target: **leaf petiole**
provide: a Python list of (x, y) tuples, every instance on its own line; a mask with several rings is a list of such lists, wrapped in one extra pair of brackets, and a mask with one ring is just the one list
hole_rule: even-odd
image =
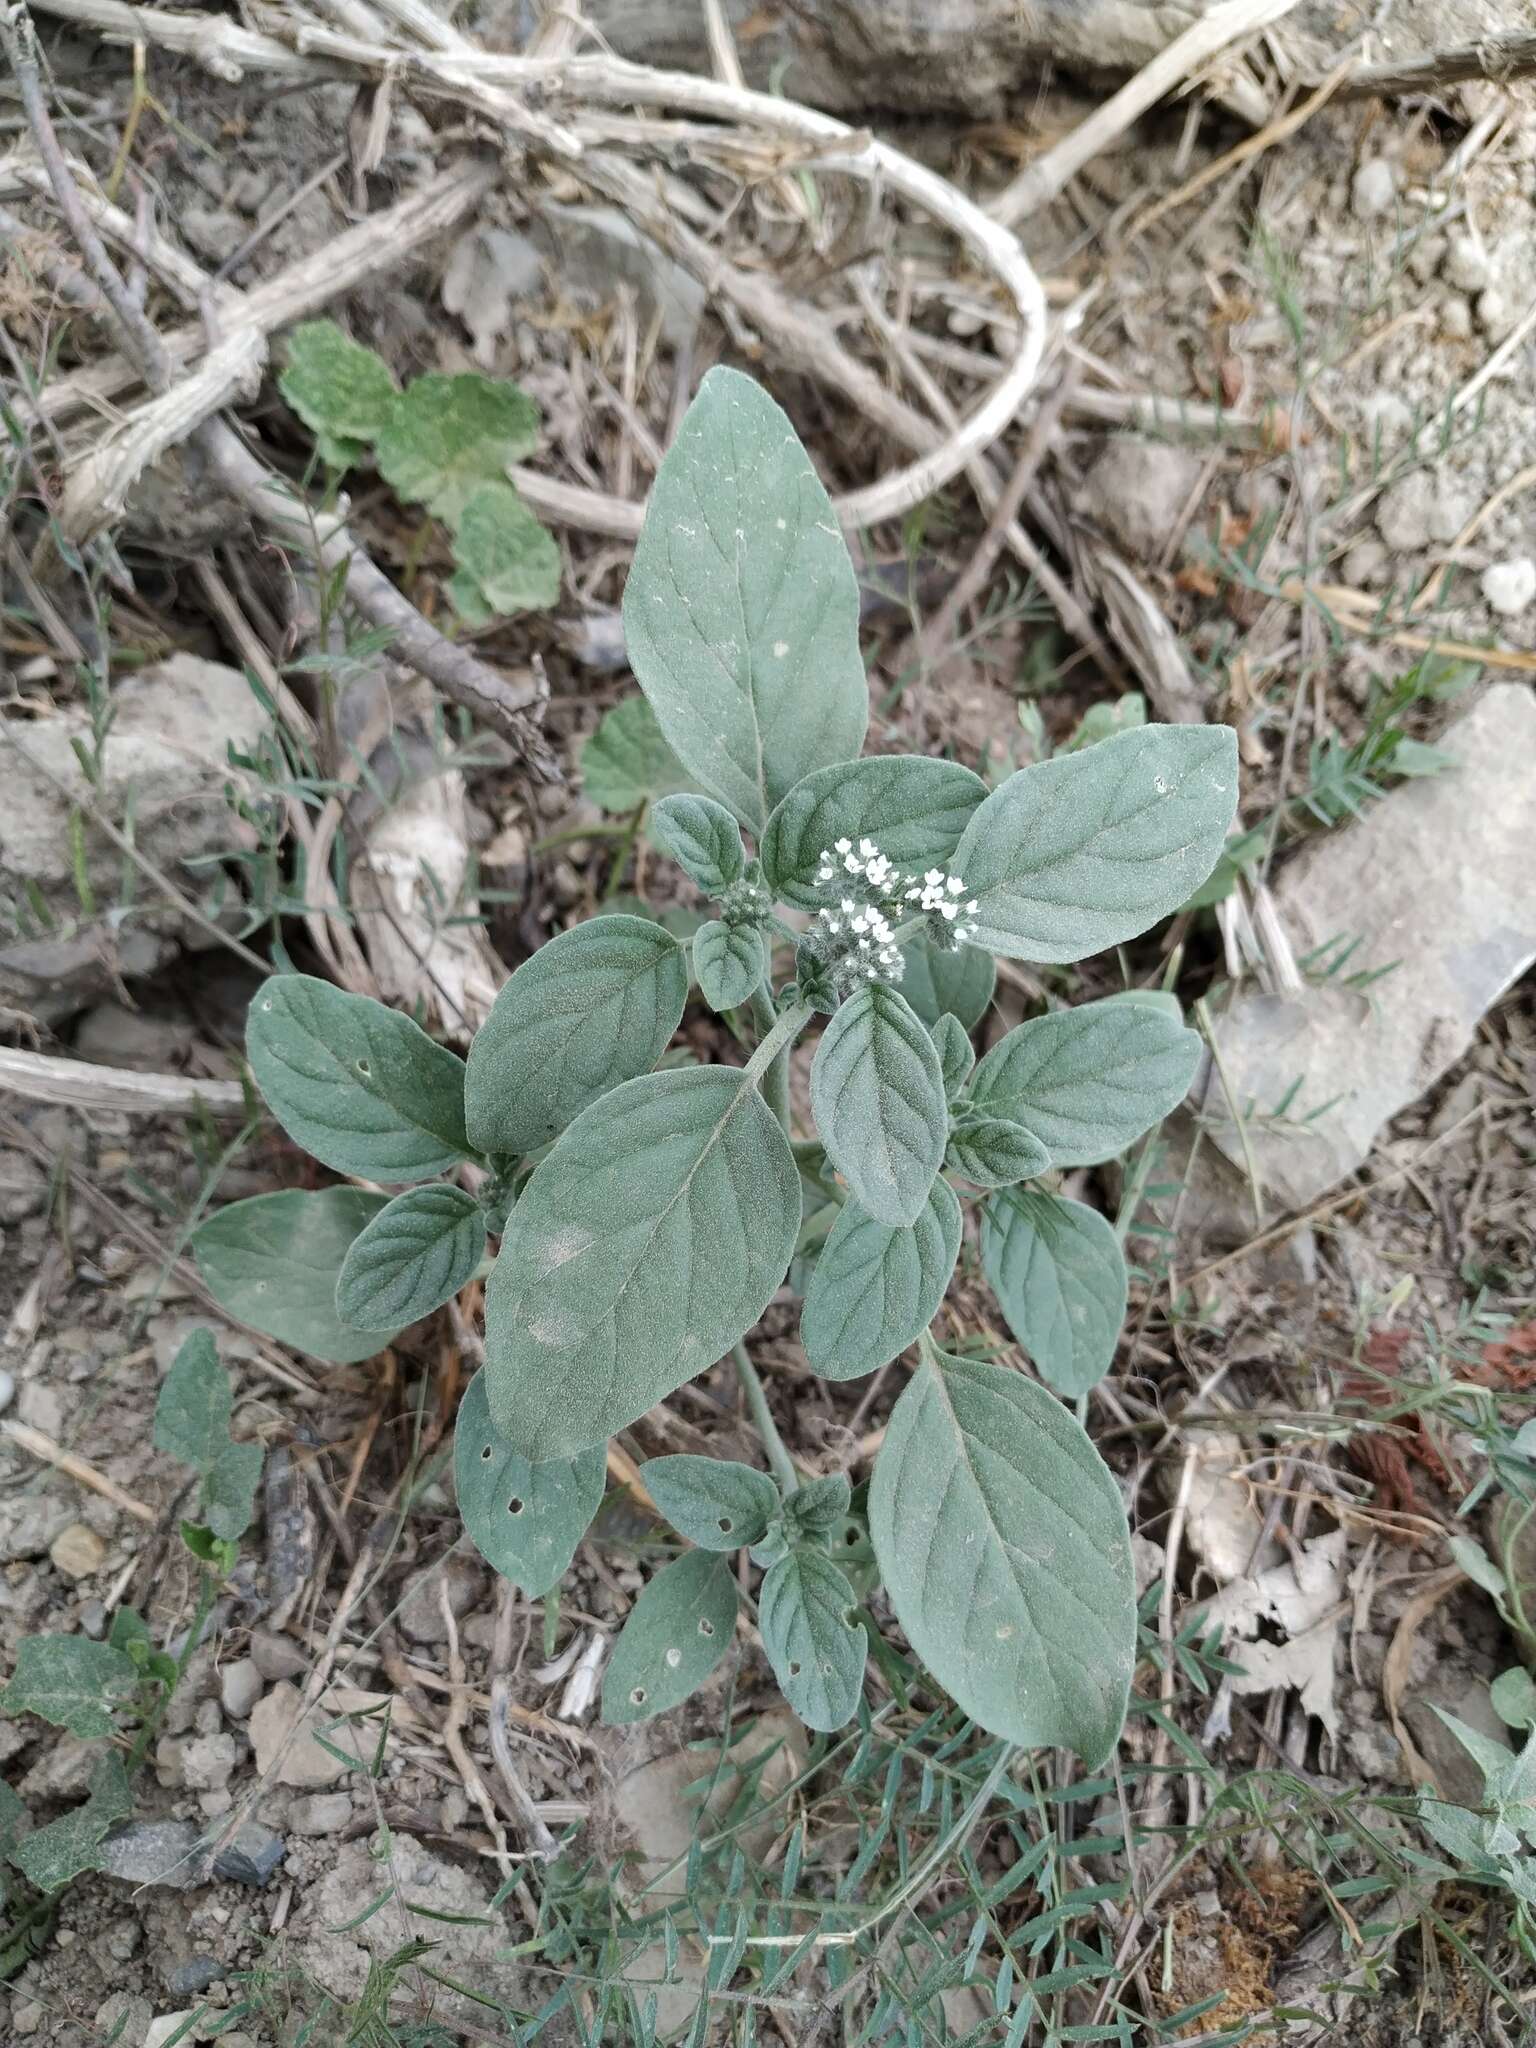
[(770, 1411), (762, 1381), (742, 1342), (738, 1341), (732, 1348), (732, 1357), (756, 1427), (763, 1440), (765, 1451), (774, 1474), (786, 1496), (797, 1491), (800, 1485), (800, 1475), (785, 1445)]
[(808, 1022), (813, 1013), (812, 1005), (799, 1001), (782, 1015), (759, 1044), (748, 1061), (745, 1072), (752, 1080), (760, 1082), (779, 1053), (790, 1046)]

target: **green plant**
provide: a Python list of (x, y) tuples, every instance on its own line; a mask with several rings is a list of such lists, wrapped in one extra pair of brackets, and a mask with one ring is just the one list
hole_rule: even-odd
[(289, 338), (287, 366), (277, 381), (284, 397), (315, 434), (320, 459), (337, 471), (357, 465), (371, 446), (379, 471), (402, 498), (423, 503), (443, 521), (451, 534), (456, 571), (447, 588), (455, 607), (469, 626), (553, 604), (558, 593), (561, 562), (557, 545), (508, 480), (507, 469), (532, 451), (537, 442), (539, 409), (515, 384), (474, 374), (421, 376), (400, 391), (381, 357), (347, 337), (334, 321), (301, 323)]
[(10, 1910), (0, 1952), (17, 1968), (27, 1955), (25, 1936), (51, 1920), (58, 1893), (77, 1876), (98, 1866), (100, 1845), (112, 1826), (131, 1811), (131, 1786), (202, 1635), (218, 1586), (234, 1568), (240, 1538), (251, 1521), (262, 1459), (260, 1446), (230, 1439), (231, 1387), (208, 1330), (196, 1329), (184, 1341), (159, 1391), (153, 1425), (154, 1445), (195, 1472), (199, 1494), (198, 1517), (180, 1523), (181, 1539), (198, 1565), (195, 1613), (177, 1655), (155, 1645), (146, 1619), (129, 1607), (117, 1608), (104, 1641), (78, 1635), (41, 1635), (20, 1640), (15, 1671), (0, 1695), (0, 1713), (31, 1713), (80, 1738), (104, 1744), (85, 1802), (46, 1826), (28, 1830), (21, 1801), (0, 1785), (0, 1857), (24, 1877), (32, 1896), (10, 1901), (0, 1872), (0, 1902)]
[[(917, 1653), (968, 1714), (1012, 1744), (1068, 1744), (1094, 1766), (1116, 1742), (1137, 1647), (1129, 1542), (1118, 1488), (1069, 1408), (1109, 1368), (1125, 1306), (1126, 1269), (1111, 1225), (1051, 1183), (1058, 1170), (1112, 1158), (1187, 1092), (1199, 1047), (1167, 997), (1128, 995), (1020, 1024), (975, 1064), (968, 1034), (991, 1002), (996, 955), (1063, 963), (1123, 942), (1186, 900), (1217, 859), (1236, 804), (1235, 742), (1227, 728), (1143, 726), (1020, 771), (994, 790), (946, 759), (859, 756), (868, 712), (853, 571), (828, 500), (783, 413), (747, 378), (719, 370), (708, 378), (659, 474), (624, 601), (631, 658), (662, 739), (694, 787), (655, 804), (653, 833), (715, 907), (688, 947), (648, 917), (606, 914), (560, 934), (515, 972), (463, 1062), (403, 1016), (300, 975), (269, 979), (251, 1003), (247, 1044), (254, 1078), (284, 1129), (328, 1168), (406, 1189), (273, 1195), (225, 1208), (193, 1238), (205, 1280), (245, 1318), (325, 1357), (355, 1356), (456, 1293), (502, 1233), (486, 1289), (486, 1363), (459, 1424), (455, 1465), (466, 1524), (492, 1563), (533, 1595), (557, 1582), (601, 1493), (604, 1442), (726, 1353), (735, 1358), (774, 1476), (721, 1460), (653, 1459), (646, 1482), (692, 1548), (662, 1570), (637, 1602), (615, 1649), (603, 1701), (610, 1720), (640, 1719), (678, 1702), (730, 1647), (740, 1592), (727, 1556), (745, 1546), (762, 1570), (757, 1625), (783, 1691), (809, 1725), (830, 1731), (856, 1714), (879, 1582)], [(842, 1477), (801, 1480), (743, 1344), (795, 1262), (804, 1283), (802, 1338), (815, 1371), (847, 1379), (921, 1348), (867, 1488), (868, 1548)], [(959, 1182), (980, 1209), (982, 1260), (1007, 1322), (1046, 1382), (940, 1349), (929, 1334), (961, 1246)], [(756, 1040), (745, 1066), (680, 1064), (668, 1052), (689, 998), (690, 957), (700, 994)], [(809, 1075), (817, 1137), (790, 1138), (787, 1062), (815, 1016), (826, 1017)], [(476, 1193), (434, 1183), (467, 1162)], [(774, 986), (779, 949), (793, 947), (793, 974)]]

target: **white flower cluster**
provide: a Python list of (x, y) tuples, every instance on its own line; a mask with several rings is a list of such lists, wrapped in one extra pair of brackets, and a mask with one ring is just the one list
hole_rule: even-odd
[(898, 879), (894, 864), (881, 852), (873, 841), (867, 837), (861, 839), (856, 852), (850, 838), (839, 839), (832, 850), (823, 850), (819, 856), (818, 882), (825, 884), (845, 873), (862, 879), (877, 892), (886, 890)]
[(958, 943), (973, 938), (976, 928), (974, 922), (957, 922), (963, 912), (967, 919), (973, 919), (979, 908), (978, 900), (963, 901), (966, 886), (961, 878), (932, 868), (905, 889), (903, 899), (925, 912), (935, 912), (954, 928), (952, 936)]
[(843, 949), (848, 966), (867, 980), (887, 979), (899, 980), (904, 970), (904, 962), (899, 949), (892, 943), (893, 933), (890, 923), (876, 905), (859, 905), (852, 897), (843, 897), (836, 906), (822, 909), (818, 914), (817, 929), (831, 938), (846, 941)]

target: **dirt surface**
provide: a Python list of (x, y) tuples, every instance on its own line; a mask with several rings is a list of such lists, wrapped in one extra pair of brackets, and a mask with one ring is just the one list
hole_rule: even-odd
[[(1060, 322), (1052, 363), (1107, 402), (1063, 407), (1030, 515), (1072, 588), (1097, 597), (1106, 552), (1126, 561), (1182, 652), (1172, 675), (1113, 635), (1113, 667), (1082, 657), (1043, 594), (998, 570), (985, 612), (937, 656), (914, 648), (986, 524), (964, 486), (860, 542), (878, 746), (952, 755), (996, 774), (1131, 689), (1175, 689), (1240, 731), (1250, 824), (1306, 787), (1309, 746), (1361, 733), (1374, 677), (1402, 675), (1429, 642), (1496, 651), (1517, 681), (1536, 675), (1536, 342), (1536, 91), (1516, 81), (1401, 103), (1341, 100), (1234, 164), (1248, 131), (1218, 111), (1162, 110), (1093, 162), (1023, 236)], [(265, 1830), (280, 1846), (263, 1884), (214, 1880), (181, 1892), (93, 1874), (70, 1888), (49, 1939), (0, 1986), (4, 2039), (137, 2045), (168, 2012), (235, 2013), (229, 2048), (298, 2039), (304, 2020), (365, 2002), (379, 1959), (422, 1937), (445, 1981), (403, 1965), (389, 2034), (310, 2039), (492, 2039), (468, 1990), (536, 2010), (554, 1979), (521, 1952), (537, 1923), (515, 1832), (496, 1809), (484, 1714), (496, 1667), (498, 1591), (460, 1536), (443, 1455), (472, 1358), (440, 1314), (366, 1365), (325, 1369), (214, 1320), (238, 1389), (234, 1429), (268, 1450), (265, 1511), (141, 1778), (135, 1818)], [(1485, 1017), (1474, 1050), (1385, 1132), (1352, 1195), (1265, 1242), (1243, 1217), (1234, 1258), (1190, 1230), (1146, 1241), (1119, 1365), (1089, 1413), (1140, 1536), (1145, 1586), (1172, 1570), (1181, 1618), (1239, 1578), (1341, 1535), (1316, 1691), (1179, 1693), (1180, 1725), (1236, 1779), (1262, 1773), (1288, 1817), (1363, 1801), (1392, 1840), (1409, 1839), (1420, 1759), (1450, 1797), (1477, 1795), (1431, 1706), (1488, 1726), (1487, 1682), (1515, 1661), (1509, 1631), (1470, 1580), (1417, 1613), (1484, 1458), (1430, 1395), (1460, 1377), (1508, 1420), (1531, 1413), (1536, 1011), (1529, 976)], [(236, 1150), (201, 1125), (5, 1102), (0, 1138), (0, 1371), (15, 1383), (6, 1416), (85, 1461), (82, 1481), (0, 1441), (0, 1661), (41, 1628), (102, 1636), (117, 1605), (138, 1604), (158, 1639), (187, 1627), (193, 1585), (175, 1535), (177, 1468), (147, 1445), (146, 1417), (181, 1337), (211, 1312), (175, 1255), (195, 1207), (313, 1181), (314, 1169), (267, 1126)], [(834, 485), (858, 485), (895, 459), (874, 423), (770, 354), (739, 318), (656, 295), (653, 275), (559, 213), (585, 196), (568, 172), (495, 194), (482, 214), (333, 310), (400, 375), (473, 367), (518, 379), (544, 409), (543, 472), (638, 500), (689, 384), (716, 357), (767, 375)], [(745, 1633), (700, 1700), (637, 1737), (594, 1726), (594, 1673), (652, 1565), (651, 1520), (625, 1481), (650, 1454), (758, 1455), (731, 1377), (717, 1368), (624, 1434), (607, 1504), (547, 1615), (518, 1600), (506, 1668), (522, 1774), (542, 1818), (606, 1871), (635, 1847), (639, 1773), (774, 1706), (768, 1665)], [(1302, 2037), (1360, 2044), (1482, 2040), (1492, 1995), (1460, 1949), (1410, 1935), (1369, 1964), (1249, 1810), (1179, 1873), (1149, 1919), (1140, 1990), (1191, 2039), (1292, 2006), (1320, 2016)], [(382, 169), (359, 170), (373, 96), (215, 82), (156, 51), (132, 149), (136, 192), (194, 256), (250, 289), (431, 172), (450, 148), (453, 120), (392, 104)], [(511, 672), (541, 667), (565, 785), (537, 787), (491, 745), (458, 760), (490, 944), (508, 966), (623, 886), (660, 912), (689, 906), (653, 863), (630, 867), (580, 783), (580, 746), (630, 686), (615, 623), (628, 546), (570, 530), (559, 612), (490, 629), (477, 643)], [(129, 575), (112, 622), (135, 663), (172, 645), (240, 661), (188, 562), (211, 551), (286, 657), (315, 621), (286, 564), (233, 515), (191, 532), (195, 477), (140, 493), (117, 540)], [(208, 950), (125, 983), (108, 949), (43, 1048), (142, 1070), (234, 1077), (253, 971)], [(808, 1371), (784, 1297), (753, 1342), (784, 1435), (810, 1468), (865, 1474), (902, 1375), (834, 1386)], [(1095, 97), (1055, 81), (1004, 95), (975, 121), (888, 119), (885, 132), (968, 190), (989, 191), (1091, 109)], [(945, 280), (926, 227), (881, 228), (877, 283), (926, 338), (928, 362), (956, 378), (996, 340), (997, 302), (962, 270)], [(335, 1682), (394, 1705), (376, 1776), (309, 1749), (310, 1775), (257, 1768), (264, 1728), (334, 1634)], [(847, 246), (803, 247), (780, 178), (751, 221), (751, 258), (856, 326), (867, 266), (854, 204), (827, 175)], [(104, 174), (132, 104), (126, 54), (78, 36), (57, 44), (54, 76)], [(447, 543), (364, 477), (353, 501), (373, 555), (442, 619)], [(36, 1721), (0, 1721), (5, 1778), (48, 1817), (84, 1792), (90, 1759)], [(1135, 1720), (1125, 1758), (1151, 1768), (1143, 1876), (1156, 1876), (1167, 1832), (1205, 1817), (1155, 1725)], [(1121, 962), (1101, 958), (1068, 975), (1008, 969), (990, 1033), (1054, 997), (1118, 988)], [(23, 355), (48, 347), (57, 311), (32, 274), (41, 241), (7, 250), (0, 294)], [(1180, 992), (1208, 994), (1230, 959), (1213, 919), (1178, 921)], [(245, 408), (276, 458), (301, 469), (305, 438), (268, 381)], [(1479, 1893), (1451, 1891), (1450, 1918), (1504, 1970), (1509, 1955)], [(945, 1311), (955, 1336), (997, 1326), (971, 1258)], [(1167, 430), (1126, 440), (1112, 405), (1149, 392), (1168, 403)], [(32, 716), (69, 683), (47, 657), (14, 686)], [(684, 1033), (695, 1051), (736, 1057), (720, 1021), (691, 1011)], [(364, 731), (378, 664), (342, 693), (342, 723)], [(1069, 1189), (1114, 1209), (1113, 1177), (1091, 1172)], [(1150, 982), (1173, 947), (1151, 939), (1131, 963)], [(1411, 1929), (1433, 1882), (1392, 1894)], [(1432, 741), (1446, 708), (1419, 703), (1408, 724)], [(981, 1856), (995, 1878), (1017, 1847), (990, 1835)], [(1217, 404), (1238, 423), (1215, 436), (1194, 411)], [(1292, 1647), (1269, 1613), (1247, 1640)], [(1210, 1495), (1176, 1507), (1186, 1469)], [(427, 1473), (399, 1514), (405, 1472)]]

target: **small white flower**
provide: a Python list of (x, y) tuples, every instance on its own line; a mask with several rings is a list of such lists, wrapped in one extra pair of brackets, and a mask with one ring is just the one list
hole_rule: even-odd
[(852, 843), (847, 837), (835, 841), (835, 851), (839, 854), (846, 854), (851, 851)]

